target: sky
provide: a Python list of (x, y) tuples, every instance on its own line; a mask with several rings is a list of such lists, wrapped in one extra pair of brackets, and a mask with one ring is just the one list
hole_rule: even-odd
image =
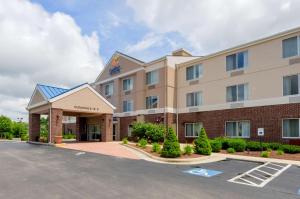
[(26, 121), (28, 117), (26, 108), (36, 84), (40, 83), (68, 88), (86, 82), (92, 83), (115, 51), (119, 51), (144, 61), (150, 61), (168, 54), (177, 49), (184, 48), (190, 51), (193, 55), (202, 56), (247, 42), (300, 26), (300, 0), (190, 0), (186, 1), (178, 0), (57, 0), (0, 0), (0, 115), (6, 115), (15, 120), (21, 117)]

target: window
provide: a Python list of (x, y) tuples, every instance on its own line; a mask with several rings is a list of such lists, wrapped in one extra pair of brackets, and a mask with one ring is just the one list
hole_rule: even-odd
[(290, 75), (292, 76), (287, 76), (283, 77), (283, 94), (284, 96), (289, 95), (294, 95), (299, 94), (299, 75)]
[(248, 51), (243, 51), (238, 53), (226, 56), (226, 71), (237, 70), (235, 69), (240, 69), (244, 68), (248, 66)]
[(128, 128), (128, 137), (131, 137), (132, 135), (133, 125), (129, 125)]
[(146, 84), (149, 85), (157, 84), (158, 82), (158, 71), (152, 71), (147, 73), (146, 74)]
[(123, 91), (127, 91), (132, 90), (133, 86), (133, 83), (131, 78), (127, 79), (124, 79), (123, 82)]
[(283, 58), (286, 58), (294, 56), (298, 56), (300, 53), (300, 46), (299, 48), (300, 42), (300, 38), (296, 36), (294, 37), (293, 37), (286, 39), (282, 41), (282, 47), (283, 49), (282, 54), (283, 52)]
[(203, 126), (202, 123), (186, 123), (185, 126), (185, 137), (198, 137), (200, 131)]
[(248, 99), (248, 84), (238, 84), (240, 85), (235, 85), (227, 87), (226, 90), (226, 97), (227, 102), (230, 102), (243, 101)]
[(108, 83), (110, 84), (106, 84), (105, 87), (105, 95), (108, 96), (112, 95), (113, 93), (113, 83)]
[(123, 102), (123, 112), (128, 112), (133, 111), (133, 101), (131, 100), (126, 100), (124, 101)]
[(283, 119), (283, 123), (282, 132), (283, 130), (282, 134), (283, 138), (298, 138), (300, 137), (299, 128), (299, 120), (298, 118), (296, 119)]
[(187, 93), (186, 96), (186, 105), (187, 107), (198, 106), (202, 104), (202, 93), (198, 92), (194, 92), (192, 93)]
[(226, 122), (226, 136), (231, 137), (240, 137), (249, 138), (250, 136), (250, 121), (235, 121), (231, 122)]
[(201, 64), (196, 64), (198, 65), (194, 65), (186, 68), (186, 80), (191, 80), (198, 79), (202, 73), (203, 68)]
[(157, 108), (158, 106), (158, 97), (156, 96), (150, 96), (146, 97), (146, 109), (150, 109)]

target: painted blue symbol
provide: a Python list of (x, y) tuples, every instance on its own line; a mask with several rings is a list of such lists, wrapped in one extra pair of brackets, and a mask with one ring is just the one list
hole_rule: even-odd
[(300, 195), (300, 189), (299, 189), (297, 194)]
[(182, 172), (186, 173), (199, 176), (210, 178), (210, 177), (218, 175), (224, 172), (213, 170), (203, 169), (199, 168), (195, 168), (193, 169), (192, 169), (184, 171)]

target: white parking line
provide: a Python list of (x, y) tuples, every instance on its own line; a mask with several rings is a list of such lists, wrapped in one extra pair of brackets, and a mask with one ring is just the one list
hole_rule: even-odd
[[(229, 180), (227, 181), (235, 183), (240, 184), (251, 186), (259, 187), (263, 187), (268, 183), (278, 176), (283, 172), (288, 169), (291, 165), (290, 164), (282, 165), (275, 164), (271, 162), (268, 162), (264, 164), (254, 168), (248, 171)], [(264, 168), (273, 170), (276, 173), (270, 173), (263, 170)], [(278, 169), (279, 166), (282, 169)], [(276, 167), (278, 168), (273, 168)]]

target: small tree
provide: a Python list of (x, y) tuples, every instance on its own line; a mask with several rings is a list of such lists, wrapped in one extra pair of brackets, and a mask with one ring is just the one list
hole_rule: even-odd
[(210, 144), (206, 133), (204, 128), (201, 128), (201, 129), (200, 133), (198, 137), (194, 142), (194, 149), (195, 153), (205, 155), (210, 155), (212, 151), (211, 145)]
[(161, 153), (162, 158), (163, 157), (172, 158), (179, 157), (181, 155), (180, 146), (177, 138), (175, 134), (173, 129), (171, 128), (170, 127), (166, 133), (166, 134), (163, 146)]
[(12, 123), (11, 119), (5, 116), (1, 115), (0, 118), (0, 138), (6, 137), (4, 136), (8, 133), (11, 133), (12, 129)]

